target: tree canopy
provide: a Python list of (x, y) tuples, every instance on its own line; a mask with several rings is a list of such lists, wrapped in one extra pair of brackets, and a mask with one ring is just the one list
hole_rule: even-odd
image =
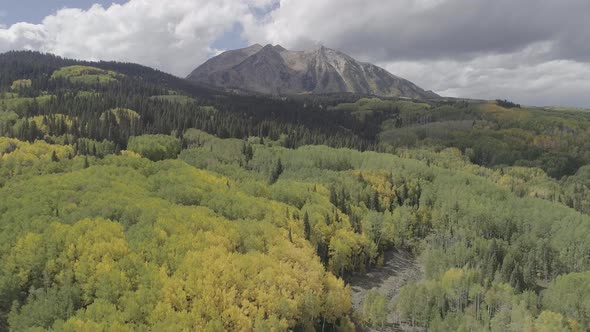
[[(351, 95), (269, 97), (236, 95), (207, 89), (142, 66), (109, 62), (81, 62), (33, 52), (8, 52), (0, 58), (0, 330), (112, 330), (119, 331), (176, 330), (219, 331), (354, 330), (355, 324), (383, 328), (395, 316), (398, 324), (439, 331), (469, 330), (516, 331), (580, 331), (590, 329), (589, 289), (590, 253), (590, 179), (589, 112), (533, 108), (502, 101), (490, 102), (437, 99), (431, 101), (367, 98)], [(387, 252), (401, 249), (417, 260), (423, 274), (391, 295), (370, 291), (354, 312), (349, 281), (383, 264)]]

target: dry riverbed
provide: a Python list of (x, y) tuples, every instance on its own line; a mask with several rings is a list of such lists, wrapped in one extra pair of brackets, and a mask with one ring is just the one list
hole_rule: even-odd
[(399, 321), (392, 308), (398, 299), (399, 292), (400, 288), (409, 283), (420, 279), (422, 275), (422, 271), (421, 267), (413, 256), (408, 252), (400, 250), (392, 250), (385, 253), (383, 266), (373, 268), (365, 274), (361, 274), (354, 276), (349, 280), (352, 290), (353, 309), (358, 313), (362, 312), (363, 299), (370, 290), (374, 289), (389, 300), (389, 313), (387, 319), (387, 324), (382, 328), (369, 328), (359, 331), (420, 331)]

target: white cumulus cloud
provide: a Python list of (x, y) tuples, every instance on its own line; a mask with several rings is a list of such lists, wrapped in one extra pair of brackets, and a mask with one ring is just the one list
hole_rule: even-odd
[(87, 10), (73, 8), (60, 10), (44, 18), (40, 24), (19, 23), (0, 30), (0, 51), (19, 49), (30, 49), (53, 53), (67, 57), (92, 60), (111, 60), (135, 62), (155, 67), (179, 75), (184, 75), (217, 51), (209, 46), (232, 27), (237, 20), (246, 18), (251, 15), (248, 3), (229, 0), (170, 0), (164, 1), (142, 0), (132, 0), (122, 5), (114, 4), (106, 8), (96, 4)]
[(39, 24), (19, 23), (4, 27), (0, 16), (0, 52), (16, 49), (32, 49), (78, 59), (129, 61), (151, 66), (183, 77), (208, 58), (222, 51), (212, 46), (226, 34), (240, 32), (242, 39), (250, 43), (267, 43), (280, 44), (291, 49), (304, 49), (320, 44), (343, 51), (361, 60), (376, 63), (396, 74), (443, 95), (480, 98), (508, 98), (518, 102), (538, 105), (555, 104), (590, 107), (589, 83), (590, 65), (590, 21), (585, 16), (590, 10), (590, 0), (539, 1), (535, 0), (362, 0), (131, 0), (124, 4), (105, 7), (96, 5), (88, 9), (62, 9), (48, 16)]

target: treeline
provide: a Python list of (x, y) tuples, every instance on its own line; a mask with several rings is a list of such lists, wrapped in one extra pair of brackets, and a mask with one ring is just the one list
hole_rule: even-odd
[(505, 100), (497, 99), (496, 102), (499, 106), (506, 108), (521, 108), (521, 105), (519, 104), (514, 103), (504, 99)]
[[(548, 175), (557, 179), (575, 174), (580, 167), (590, 163), (590, 138), (588, 129), (590, 129), (590, 117), (587, 112), (544, 109), (538, 108), (505, 108), (514, 106), (501, 103), (449, 100), (451, 101), (432, 101), (428, 104), (404, 101), (395, 101), (389, 102), (400, 109), (400, 116), (384, 121), (378, 142), (400, 148), (430, 147), (435, 148), (457, 147), (469, 157), (471, 162), (488, 167), (520, 166), (543, 169)], [(360, 101), (354, 105), (356, 109), (363, 108)]]
[[(110, 140), (120, 149), (125, 149), (129, 137), (142, 134), (175, 134), (182, 140), (181, 133), (188, 128), (197, 128), (223, 138), (241, 138), (256, 136), (277, 140), (281, 138), (285, 147), (322, 144), (334, 147), (348, 147), (358, 150), (393, 151), (398, 148), (427, 147), (458, 147), (474, 163), (488, 167), (520, 166), (540, 168), (554, 178), (573, 175), (582, 166), (590, 162), (588, 131), (590, 120), (585, 112), (561, 111), (523, 107), (505, 100), (490, 102), (455, 100), (432, 100), (427, 103), (413, 100), (366, 98), (351, 94), (296, 96), (285, 98), (238, 95), (212, 90), (146, 67), (124, 63), (75, 61), (33, 52), (10, 52), (0, 55), (0, 89), (4, 98), (0, 99), (0, 130), (6, 135), (23, 140), (46, 139), (46, 133), (37, 131), (31, 123), (15, 127), (14, 114), (22, 120), (34, 117), (61, 114), (68, 115), (73, 123), (66, 127), (49, 123), (49, 130), (62, 135), (68, 134), (70, 141), (82, 137), (99, 141)], [(93, 66), (123, 74), (107, 83), (98, 80), (94, 83), (60, 77), (52, 78), (54, 72), (71, 65)], [(130, 109), (141, 116), (133, 125), (130, 119), (119, 121), (104, 120), (103, 113), (116, 108)]]
[[(138, 65), (105, 62), (91, 63), (63, 59), (58, 57), (31, 52), (10, 52), (0, 56), (0, 89), (9, 93), (13, 81), (24, 78), (32, 80), (31, 86), (18, 91), (19, 99), (5, 102), (4, 111), (15, 112), (19, 117), (30, 120), (25, 125), (10, 129), (16, 121), (3, 123), (3, 135), (30, 141), (44, 138), (44, 134), (35, 128), (30, 119), (37, 116), (43, 116), (49, 131), (56, 136), (70, 135), (73, 140), (82, 137), (101, 141), (106, 139), (115, 143), (120, 149), (124, 149), (130, 136), (141, 134), (169, 134), (173, 132), (181, 133), (188, 128), (198, 128), (221, 137), (242, 138), (255, 135), (275, 140), (285, 135), (285, 146), (294, 147), (309, 144), (324, 144), (337, 147), (349, 147), (362, 150), (375, 148), (375, 138), (381, 118), (377, 117), (361, 122), (349, 114), (329, 112), (316, 104), (293, 100), (285, 100), (252, 96), (238, 96), (212, 92), (172, 76)], [(103, 69), (114, 70), (126, 75), (114, 82), (105, 84), (98, 81), (94, 84), (75, 83), (63, 77), (51, 78), (52, 73), (67, 65), (92, 65)], [(132, 124), (128, 118), (121, 121), (101, 118), (102, 114), (113, 108), (128, 108), (140, 114), (140, 120)], [(173, 88), (172, 94), (184, 94), (197, 98), (189, 103), (180, 103), (170, 99), (152, 97), (169, 95)], [(73, 123), (65, 127), (46, 118), (58, 114), (67, 115)]]

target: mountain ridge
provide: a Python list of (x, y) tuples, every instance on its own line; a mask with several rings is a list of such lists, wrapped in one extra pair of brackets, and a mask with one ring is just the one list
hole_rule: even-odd
[(210, 59), (191, 72), (185, 79), (202, 84), (232, 90), (237, 90), (276, 95), (289, 94), (316, 94), (345, 92), (386, 97), (404, 97), (422, 99), (436, 98), (440, 96), (431, 91), (426, 91), (410, 81), (394, 75), (382, 68), (372, 64), (358, 61), (343, 52), (322, 46), (315, 49), (299, 51), (290, 51), (279, 45), (265, 45), (255, 44), (244, 48), (226, 51)]

